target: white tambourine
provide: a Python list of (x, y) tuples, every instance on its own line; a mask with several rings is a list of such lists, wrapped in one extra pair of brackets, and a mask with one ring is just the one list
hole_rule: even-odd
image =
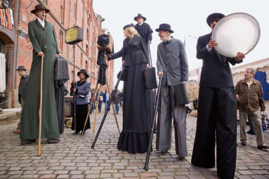
[(229, 15), (228, 15), (223, 18), (218, 22), (213, 31), (212, 35), (212, 39), (216, 41), (218, 44), (215, 48), (219, 53), (225, 56), (235, 58), (238, 51), (244, 54), (250, 53), (249, 52), (254, 49), (258, 42), (260, 37), (260, 27), (258, 21), (252, 16), (248, 14), (244, 13), (234, 13)]

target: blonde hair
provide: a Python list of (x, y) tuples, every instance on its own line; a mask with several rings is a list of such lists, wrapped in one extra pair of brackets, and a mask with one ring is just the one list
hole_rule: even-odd
[(125, 38), (131, 38), (132, 39), (133, 38), (135, 34), (139, 35), (135, 28), (133, 27), (129, 27), (124, 30), (124, 34)]

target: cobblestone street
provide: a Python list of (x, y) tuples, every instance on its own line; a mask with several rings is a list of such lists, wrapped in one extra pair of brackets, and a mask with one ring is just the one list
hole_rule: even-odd
[[(94, 149), (91, 149), (92, 140), (92, 133), (94, 114), (91, 115), (91, 129), (86, 132), (85, 136), (73, 135), (69, 128), (65, 128), (64, 133), (60, 135), (61, 141), (59, 144), (47, 144), (46, 139), (42, 140), (42, 156), (37, 158), (37, 142), (26, 146), (21, 146), (19, 135), (11, 132), (16, 128), (18, 120), (13, 120), (8, 123), (1, 122), (0, 127), (0, 178), (150, 178), (181, 179), (212, 178), (217, 178), (216, 168), (207, 169), (191, 166), (191, 157), (196, 127), (196, 117), (188, 116), (187, 121), (187, 135), (188, 155), (185, 160), (181, 161), (177, 159), (174, 147), (174, 137), (173, 140), (172, 149), (165, 155), (155, 152), (155, 134), (153, 142), (153, 151), (150, 158), (148, 173), (143, 170), (146, 154), (130, 154), (123, 152), (117, 150), (117, 140), (119, 136), (114, 117), (110, 111), (101, 133)], [(236, 178), (245, 179), (253, 178), (258, 179), (269, 178), (269, 157), (268, 152), (256, 149), (256, 135), (247, 135), (249, 140), (246, 147), (239, 144), (237, 148), (237, 157)], [(97, 122), (95, 131), (97, 131), (104, 112), (97, 114)], [(265, 136), (266, 144), (269, 143), (269, 131), (265, 131)], [(117, 116), (121, 127), (122, 119), (121, 114), (122, 110)], [(238, 142), (239, 140), (239, 132), (238, 134)]]

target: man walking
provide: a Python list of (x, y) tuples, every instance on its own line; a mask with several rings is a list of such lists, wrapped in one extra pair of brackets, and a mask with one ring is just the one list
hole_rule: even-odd
[(112, 97), (113, 99), (112, 100), (114, 101), (112, 101), (114, 104), (114, 109), (116, 114), (120, 113), (119, 112), (119, 107), (121, 95), (121, 93), (118, 89), (117, 90), (115, 86), (114, 90), (116, 90), (114, 97)]
[[(253, 120), (256, 133), (256, 137), (257, 145), (258, 149), (269, 149), (269, 147), (265, 145), (264, 144), (264, 136), (262, 128), (261, 117), (261, 113), (264, 113), (265, 109), (265, 105), (262, 92), (261, 83), (253, 78), (256, 72), (256, 70), (252, 68), (247, 68), (244, 75), (245, 79), (239, 81), (236, 85), (237, 109), (238, 107), (239, 112), (240, 130), (240, 135), (241, 145), (246, 146), (247, 141), (245, 128), (246, 130), (246, 122), (247, 116), (249, 113)], [(259, 107), (260, 109), (261, 107), (261, 112), (260, 111)]]
[(158, 45), (157, 54), (157, 66), (158, 74), (163, 76), (161, 91), (160, 104), (159, 109), (157, 129), (156, 149), (160, 152), (165, 153), (171, 148), (172, 124), (172, 111), (174, 116), (175, 138), (176, 152), (180, 160), (184, 159), (185, 156), (187, 156), (186, 133), (186, 111), (184, 105), (177, 105), (175, 99), (175, 92), (173, 86), (188, 80), (188, 64), (186, 55), (183, 43), (179, 39), (171, 38), (170, 34), (174, 32), (169, 24), (160, 24), (159, 28), (155, 31), (159, 32), (159, 36), (162, 42)]
[[(22, 114), (23, 106), (24, 106), (25, 94), (26, 92), (29, 79), (29, 75), (26, 72), (26, 70), (24, 66), (19, 66), (17, 70), (19, 75), (20, 76), (21, 76), (20, 82), (19, 85), (18, 96), (18, 100), (21, 105), (21, 112)], [(21, 124), (21, 118), (17, 126), (17, 129), (14, 131), (12, 132), (15, 133), (20, 134)]]
[(29, 22), (28, 27), (28, 31), (29, 37), (33, 47), (33, 59), (30, 72), (29, 81), (26, 93), (24, 106), (22, 114), (21, 123), (21, 132), (20, 136), (22, 145), (29, 144), (35, 142), (39, 135), (39, 121), (40, 91), (41, 61), (41, 57), (43, 57), (43, 69), (42, 110), (42, 127), (41, 138), (47, 138), (48, 143), (59, 143), (59, 132), (55, 98), (54, 87), (54, 65), (55, 57), (58, 57), (59, 52), (57, 47), (57, 43), (56, 36), (54, 28), (51, 23), (47, 22), (45, 19), (46, 13), (50, 12), (50, 10), (45, 8), (42, 4), (38, 4), (31, 12), (36, 15), (37, 18), (33, 21)]
[[(210, 168), (215, 167), (215, 144), (217, 141), (217, 169), (218, 177), (225, 179), (233, 179), (235, 171), (236, 157), (236, 100), (233, 81), (231, 71), (229, 64), (235, 65), (237, 63), (241, 63), (245, 55), (239, 52), (236, 54), (236, 58), (228, 58), (218, 53), (215, 48), (218, 44), (217, 42), (212, 40), (212, 32), (199, 38), (197, 44), (197, 58), (203, 60), (203, 63), (200, 82), (198, 111), (196, 135), (194, 145), (192, 159), (192, 164), (199, 167)], [(220, 19), (224, 17), (224, 15), (220, 13), (213, 13), (207, 17), (207, 24), (213, 30)]]
[(107, 109), (107, 107), (110, 100), (110, 96), (107, 89), (106, 89), (104, 94), (103, 92), (103, 101), (105, 104), (105, 112)]

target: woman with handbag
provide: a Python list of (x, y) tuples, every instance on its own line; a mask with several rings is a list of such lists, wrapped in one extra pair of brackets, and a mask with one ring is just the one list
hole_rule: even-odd
[(112, 55), (108, 55), (108, 60), (116, 59), (117, 58), (122, 57), (123, 61), (122, 62), (125, 70), (124, 74), (123, 101), (123, 129), (121, 132), (118, 142), (118, 149), (130, 153), (143, 153), (147, 152), (148, 146), (150, 139), (150, 120), (149, 116), (147, 112), (146, 93), (144, 73), (144, 69), (149, 67), (149, 63), (148, 54), (147, 48), (143, 40), (132, 25), (127, 25), (123, 28), (126, 39), (123, 42), (123, 46), (122, 50)]
[[(81, 69), (77, 74), (79, 77), (80, 81), (75, 82), (74, 80), (73, 82), (70, 89), (71, 94), (69, 95), (73, 96), (75, 93), (76, 113), (76, 121), (72, 120), (72, 125), (71, 129), (75, 131), (73, 134), (77, 134), (81, 131), (83, 130), (84, 124), (87, 116), (88, 110), (88, 95), (90, 91), (90, 88), (91, 84), (85, 80), (89, 77), (85, 69)], [(85, 127), (85, 129), (84, 134), (88, 128), (89, 130), (90, 128), (90, 115), (89, 118)], [(76, 125), (73, 124), (76, 122)], [(76, 129), (75, 130), (75, 125), (76, 127)]]

